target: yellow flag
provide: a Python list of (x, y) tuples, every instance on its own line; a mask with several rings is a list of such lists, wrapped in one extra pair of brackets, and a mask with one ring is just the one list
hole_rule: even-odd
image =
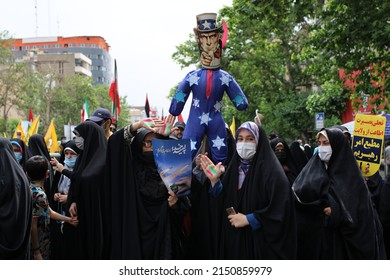
[[(13, 137), (14, 138), (19, 138), (25, 142), (26, 141), (25, 136), (25, 135), (22, 125), (21, 120), (20, 120), (14, 132)], [(17, 135), (20, 134), (20, 136)]]
[(33, 121), (30, 126), (28, 132), (26, 141), (28, 141), (29, 138), (33, 135), (38, 133), (38, 129), (39, 125), (40, 115), (38, 115)]
[(49, 149), (50, 153), (54, 153), (62, 151), (58, 144), (57, 135), (55, 130), (54, 119), (51, 122), (47, 131), (44, 138), (47, 146)]
[(233, 115), (231, 126), (230, 124), (230, 129), (232, 133), (233, 137), (235, 137), (236, 129), (235, 118)]

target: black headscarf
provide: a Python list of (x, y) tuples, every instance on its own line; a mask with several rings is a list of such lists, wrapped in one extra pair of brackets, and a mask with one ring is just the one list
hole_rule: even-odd
[(28, 152), (29, 158), (38, 155), (42, 156), (46, 158), (48, 162), (49, 176), (50, 177), (46, 179), (44, 186), (47, 197), (50, 204), (51, 206), (53, 203), (53, 197), (54, 193), (52, 189), (52, 184), (54, 177), (54, 172), (52, 167), (50, 163), (51, 158), (48, 150), (43, 136), (39, 134), (34, 134), (29, 138), (28, 143)]
[[(156, 164), (154, 160), (153, 153), (152, 151), (143, 153), (143, 142), (145, 137), (149, 134), (153, 133), (152, 131), (145, 129), (141, 129), (135, 136), (131, 145), (132, 147), (132, 152), (135, 158), (136, 176), (137, 183), (139, 187), (139, 190), (144, 201), (147, 201), (153, 204), (155, 203), (160, 204), (161, 202), (166, 200), (168, 196), (166, 187), (161, 178), (158, 172)], [(155, 134), (156, 138), (162, 138), (157, 134)]]
[(105, 136), (104, 130), (95, 123), (90, 121), (86, 121), (78, 125), (75, 129), (84, 140), (84, 148), (80, 153), (77, 159), (72, 178), (68, 196), (68, 205), (76, 201), (79, 221), (79, 228), (81, 236), (82, 246), (82, 255), (77, 257), (88, 259), (101, 259), (103, 252), (103, 203), (102, 193), (105, 186), (105, 170), (106, 162), (107, 140)]
[(287, 143), (283, 138), (279, 137), (278, 137), (271, 140), (270, 143), (272, 149), (275, 153), (275, 148), (278, 143), (281, 143), (284, 147), (285, 156), (285, 161), (282, 165), (286, 175), (290, 183), (291, 186), (292, 184), (298, 175), (299, 171), (299, 169), (291, 150)]
[[(238, 190), (238, 177), (239, 157), (236, 151), (222, 181), (223, 191), (221, 195), (222, 203), (220, 219), (222, 223), (220, 235), (220, 258), (227, 259), (296, 259), (296, 234), (295, 217), (292, 194), (289, 182), (279, 162), (270, 146), (269, 141), (262, 127), (259, 127), (259, 135), (256, 153), (240, 190)], [(261, 228), (255, 231), (249, 226), (237, 229), (231, 226), (227, 218), (225, 209), (232, 206), (239, 212), (246, 215), (253, 213), (254, 217), (261, 223)]]
[[(74, 140), (70, 140), (63, 144), (63, 146), (59, 160), (58, 159), (59, 163), (64, 164), (65, 156), (65, 149), (67, 148), (71, 148), (75, 153), (80, 154), (81, 150), (75, 145), (75, 141)], [(54, 180), (53, 182), (53, 186), (54, 194), (55, 192), (56, 194), (59, 181), (62, 175), (60, 172), (55, 172)]]
[[(298, 237), (303, 241), (303, 247), (299, 247), (299, 251), (303, 251), (303, 258), (317, 259), (321, 258), (332, 259), (378, 259), (382, 250), (379, 245), (380, 234), (377, 230), (375, 222), (376, 218), (368, 189), (348, 142), (339, 128), (325, 129), (332, 149), (332, 155), (329, 161), (327, 170), (318, 155), (313, 156), (296, 180), (293, 186), (293, 190), (298, 200), (300, 232), (306, 235)], [(322, 214), (323, 207), (331, 206), (332, 214), (328, 218)], [(325, 222), (326, 228), (322, 227)], [(316, 235), (311, 236), (310, 232)]]
[(13, 141), (18, 143), (18, 144), (22, 151), (22, 159), (20, 163), (22, 166), (24, 168), (26, 160), (29, 158), (27, 145), (25, 143), (22, 139), (17, 138), (13, 138), (9, 141), (11, 141), (11, 145)]
[(32, 214), (32, 201), (28, 178), (20, 165), (14, 155), (10, 141), (7, 139), (0, 137), (0, 157), (1, 161), (0, 168), (0, 252), (0, 259), (27, 259), (27, 254), (30, 242), (30, 238)]
[(305, 151), (301, 149), (300, 143), (296, 140), (292, 142), (290, 146), (290, 151), (293, 158), (296, 164), (297, 168), (297, 176), (303, 168), (307, 163), (309, 159), (307, 156)]

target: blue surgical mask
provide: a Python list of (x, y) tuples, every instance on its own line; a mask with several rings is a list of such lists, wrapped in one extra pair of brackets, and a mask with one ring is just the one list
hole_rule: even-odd
[(77, 156), (69, 158), (65, 158), (64, 163), (64, 164), (70, 168), (74, 168), (77, 158)]
[(21, 162), (23, 156), (21, 152), (14, 152), (15, 156), (19, 163)]

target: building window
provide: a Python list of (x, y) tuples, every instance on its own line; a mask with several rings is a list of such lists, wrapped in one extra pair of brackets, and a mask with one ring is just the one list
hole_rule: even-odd
[(82, 66), (82, 62), (81, 59), (75, 59), (75, 65), (78, 66)]
[(59, 74), (64, 74), (64, 63), (63, 62), (59, 62)]

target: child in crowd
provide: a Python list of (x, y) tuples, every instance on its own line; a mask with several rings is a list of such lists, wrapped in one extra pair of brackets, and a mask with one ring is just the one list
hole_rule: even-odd
[(32, 198), (32, 214), (33, 216), (31, 228), (31, 240), (32, 250), (31, 259), (41, 260), (50, 258), (50, 234), (48, 225), (51, 219), (59, 220), (67, 222), (77, 227), (78, 222), (77, 218), (73, 218), (61, 215), (50, 208), (46, 194), (45, 195), (44, 184), (49, 175), (48, 163), (47, 159), (41, 156), (32, 156), (26, 163), (26, 172), (31, 182), (30, 187)]

